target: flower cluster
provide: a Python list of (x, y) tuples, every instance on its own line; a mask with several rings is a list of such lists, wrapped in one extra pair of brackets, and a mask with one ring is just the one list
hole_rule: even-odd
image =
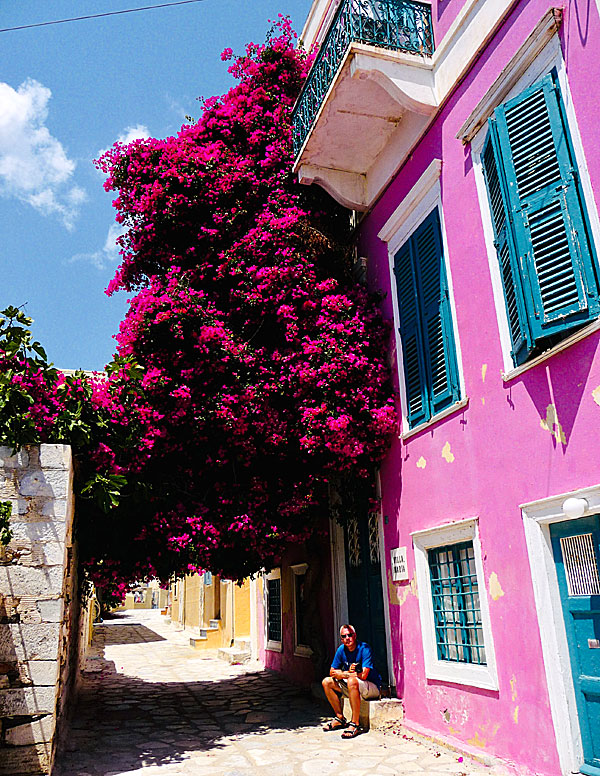
[(81, 507), (80, 550), (89, 576), (99, 585), (207, 568), (235, 580), (276, 564), (287, 545), (311, 537), (327, 515), (330, 492), (371, 494), (375, 469), (383, 457), (397, 423), (386, 358), (388, 334), (374, 298), (352, 281), (349, 215), (320, 189), (299, 187), (292, 174), (290, 114), (312, 59), (295, 46), (289, 20), (281, 17), (264, 45), (249, 44), (244, 55), (234, 59), (230, 49), (222, 53), (238, 83), (225, 96), (205, 100), (199, 121), (183, 126), (177, 136), (115, 145), (97, 163), (107, 176), (105, 188), (117, 194), (114, 204), (125, 234), (120, 238), (122, 262), (107, 292), (124, 289), (134, 294), (117, 336), (118, 357), (106, 380), (92, 384), (90, 402), (103, 420), (102, 431), (87, 445), (85, 459), (80, 455), (84, 495), (95, 495), (95, 506)]

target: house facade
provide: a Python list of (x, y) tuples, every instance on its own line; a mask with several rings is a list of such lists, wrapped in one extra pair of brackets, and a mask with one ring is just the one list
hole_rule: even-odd
[[(320, 51), (294, 112), (295, 170), (301, 183), (321, 186), (356, 214), (358, 256), (366, 262), (368, 287), (383, 292), (382, 312), (392, 324), (391, 359), (399, 397), (400, 428), (380, 471), (381, 513), (351, 519), (344, 530), (332, 521), (325, 598), (331, 593), (325, 622), (332, 647), (338, 624), (367, 611), (369, 618), (359, 628), (373, 643), (381, 641), (389, 685), (404, 704), (404, 725), (467, 750), (487, 752), (516, 773), (550, 776), (575, 772), (600, 776), (600, 261), (600, 137), (597, 130), (598, 102), (593, 84), (600, 82), (600, 3), (577, 0), (558, 6), (547, 0), (434, 0), (430, 3), (395, 0), (314, 0), (302, 36), (307, 49), (317, 43)], [(266, 663), (282, 667), (263, 643)], [(281, 621), (293, 624), (290, 603)]]

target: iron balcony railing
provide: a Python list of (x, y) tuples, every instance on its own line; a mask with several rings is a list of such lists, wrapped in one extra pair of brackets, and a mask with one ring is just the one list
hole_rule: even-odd
[(410, 0), (343, 0), (319, 51), (296, 104), (292, 115), (294, 152), (297, 156), (309, 132), (327, 91), (351, 42), (357, 42), (417, 54), (432, 55), (434, 48), (430, 5)]

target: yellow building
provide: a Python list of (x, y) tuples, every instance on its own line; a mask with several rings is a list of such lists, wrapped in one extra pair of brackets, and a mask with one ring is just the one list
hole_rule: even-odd
[(179, 579), (170, 587), (170, 615), (173, 625), (190, 633), (190, 645), (197, 649), (210, 649), (219, 650), (219, 656), (232, 662), (244, 662), (257, 656), (256, 611), (256, 603), (255, 581), (247, 580), (240, 586), (229, 580), (223, 580), (207, 572), (203, 574), (192, 574)]

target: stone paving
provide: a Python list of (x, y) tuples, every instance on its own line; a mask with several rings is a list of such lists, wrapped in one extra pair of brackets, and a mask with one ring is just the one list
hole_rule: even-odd
[(174, 631), (158, 612), (134, 611), (95, 627), (93, 650), (86, 666), (83, 684), (64, 752), (57, 762), (53, 776), (259, 776), (326, 776), (333, 773), (342, 776), (422, 776), (492, 774), (490, 769), (437, 746), (422, 743), (393, 731), (371, 731), (352, 740), (341, 740), (339, 733), (321, 731), (328, 716), (306, 691), (286, 683), (279, 675), (260, 669), (257, 664), (231, 666), (211, 654), (193, 650), (185, 633)]

